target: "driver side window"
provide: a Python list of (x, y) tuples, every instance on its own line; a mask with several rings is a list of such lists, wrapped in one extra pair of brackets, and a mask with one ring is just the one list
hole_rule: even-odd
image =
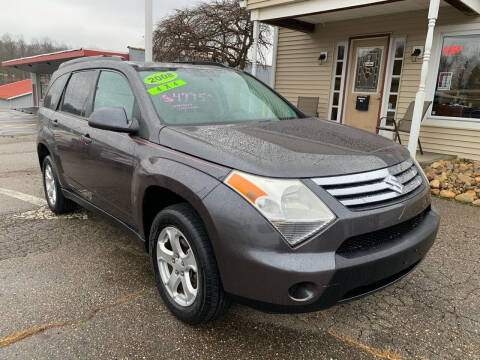
[(97, 86), (94, 103), (94, 111), (103, 107), (123, 107), (129, 121), (132, 121), (135, 99), (133, 93), (125, 77), (117, 72), (109, 71), (101, 71)]

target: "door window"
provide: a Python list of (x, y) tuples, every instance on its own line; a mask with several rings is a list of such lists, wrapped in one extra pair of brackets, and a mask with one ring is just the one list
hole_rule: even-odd
[(131, 89), (125, 77), (118, 73), (110, 71), (102, 71), (98, 82), (97, 87), (94, 104), (94, 110), (104, 107), (123, 107), (129, 121), (132, 120), (135, 99)]
[(378, 83), (380, 74), (383, 48), (381, 47), (359, 47), (357, 50), (357, 56), (355, 76), (354, 89), (354, 93), (376, 93), (378, 88)]
[(88, 117), (91, 112), (88, 105), (91, 98), (92, 90), (96, 75), (96, 71), (82, 71), (73, 73), (68, 83), (65, 94), (61, 110), (72, 114), (80, 116)]
[(389, 80), (386, 85), (384, 96), (386, 97), (386, 121), (384, 125), (391, 127), (393, 127), (393, 123), (396, 113), (398, 104), (400, 83), (402, 69), (404, 58), (405, 38), (398, 38), (393, 40), (393, 48), (391, 54), (392, 57), (390, 61), (389, 71)]
[(55, 110), (57, 109), (58, 102), (60, 98), (68, 78), (68, 74), (64, 74), (56, 79), (50, 87), (47, 94), (44, 99), (43, 106), (50, 109)]

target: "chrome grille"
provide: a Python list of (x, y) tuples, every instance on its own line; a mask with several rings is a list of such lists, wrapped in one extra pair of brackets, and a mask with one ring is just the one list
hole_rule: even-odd
[(321, 186), (330, 194), (336, 198), (344, 205), (351, 208), (373, 207), (396, 201), (411, 194), (420, 187), (423, 181), (418, 169), (411, 159), (388, 168), (368, 172), (349, 175), (330, 177), (323, 177), (311, 179), (318, 185)]

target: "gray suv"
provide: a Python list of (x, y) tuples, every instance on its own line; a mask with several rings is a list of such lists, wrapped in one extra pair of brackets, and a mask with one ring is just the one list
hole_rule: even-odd
[(439, 215), (431, 208), (428, 185), (421, 170), (404, 147), (377, 135), (336, 123), (306, 116), (267, 86), (246, 73), (214, 64), (200, 63), (134, 63), (111, 57), (97, 57), (68, 61), (55, 72), (39, 113), (38, 152), (48, 206), (57, 214), (72, 210), (77, 204), (104, 215), (134, 234), (150, 254), (153, 273), (159, 292), (169, 309), (181, 320), (193, 324), (209, 321), (221, 315), (232, 299), (269, 312), (301, 312), (318, 310), (370, 293), (396, 281), (416, 267), (433, 244), (439, 224)]

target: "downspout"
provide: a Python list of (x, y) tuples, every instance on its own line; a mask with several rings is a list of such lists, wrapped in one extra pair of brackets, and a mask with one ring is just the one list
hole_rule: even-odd
[(259, 31), (258, 10), (256, 12), (255, 10), (251, 12), (251, 19), (253, 22), (253, 46), (252, 53), (253, 51), (252, 58), (252, 75), (256, 77), (257, 71), (257, 67), (258, 49)]
[(416, 95), (412, 121), (408, 145), (408, 149), (412, 157), (415, 158), (421, 123), (423, 114), (423, 110), (425, 99), (425, 91), (427, 76), (428, 72), (434, 33), (435, 24), (438, 17), (439, 5), (440, 0), (430, 0), (428, 16), (428, 29), (425, 43), (423, 60), (419, 87)]
[(272, 65), (272, 70), (270, 82), (270, 87), (275, 88), (276, 73), (277, 61), (278, 45), (279, 33), (279, 29), (276, 25), (273, 28), (274, 33), (273, 36), (273, 44)]

